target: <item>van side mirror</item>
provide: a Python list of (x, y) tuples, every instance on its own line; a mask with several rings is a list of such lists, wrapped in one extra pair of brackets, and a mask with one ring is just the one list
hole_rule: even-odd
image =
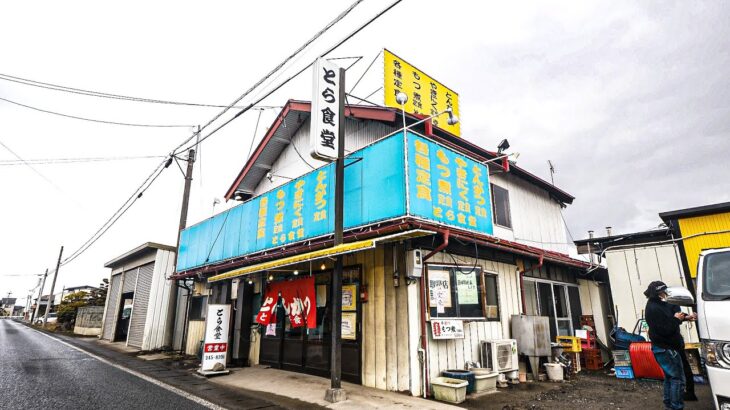
[(694, 299), (690, 291), (683, 287), (679, 286), (677, 287), (669, 287), (664, 291), (667, 293), (667, 297), (666, 302), (672, 304), (682, 306), (691, 306), (695, 304)]

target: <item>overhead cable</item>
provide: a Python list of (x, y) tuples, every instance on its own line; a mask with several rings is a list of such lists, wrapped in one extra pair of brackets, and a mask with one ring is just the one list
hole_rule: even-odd
[[(357, 0), (342, 13), (329, 23), (313, 37), (305, 43), (256, 83), (236, 99), (217, 114), (209, 121), (174, 149), (170, 155), (174, 156), (182, 152), (187, 151), (201, 143), (203, 139), (199, 139), (190, 147), (181, 150), (182, 147), (200, 135), (200, 133), (223, 115), (270, 77), (305, 48), (328, 30), (328, 29), (341, 20), (355, 8), (363, 0)], [(73, 252), (67, 258), (62, 261), (62, 265), (69, 263), (83, 253), (100, 238), (131, 207), (142, 194), (157, 178), (166, 167), (167, 160), (163, 160), (122, 206), (80, 247)], [(234, 118), (251, 109), (265, 97), (263, 97), (253, 104), (250, 104), (242, 111), (237, 114)], [(223, 126), (217, 128), (205, 137), (206, 138)], [(344, 42), (344, 40), (337, 45), (337, 47)], [(224, 125), (230, 123), (229, 119)]]
[(36, 159), (14, 160), (0, 160), (0, 166), (12, 166), (32, 164), (35, 165), (45, 165), (78, 163), (93, 162), (123, 161), (126, 160), (149, 159), (156, 158), (167, 158), (167, 156), (161, 156), (137, 156), (115, 157), (104, 157), (56, 158)]
[[(319, 56), (323, 57), (335, 50), (348, 40), (368, 26), (380, 17), (402, 1), (403, 0), (397, 0), (379, 12), (332, 47)], [(175, 153), (183, 152), (201, 143), (244, 113), (249, 109), (244, 107), (244, 109), (200, 139), (199, 141), (192, 145), (182, 149), (176, 149)], [(315, 63), (313, 61), (293, 75), (288, 78), (254, 102), (251, 107), (260, 102), (278, 90), (284, 85), (293, 79), (297, 77), (306, 70), (310, 68)], [(194, 137), (190, 137), (187, 142), (189, 142)]]
[[(95, 97), (137, 102), (161, 104), (200, 107), (219, 108), (225, 108), (229, 106), (223, 105), (186, 102), (137, 97), (107, 93), (70, 87), (48, 83), (27, 79), (0, 73), (0, 80), (8, 81), (41, 88), (70, 93)], [(261, 106), (257, 109), (276, 109), (281, 107), (273, 106)]]

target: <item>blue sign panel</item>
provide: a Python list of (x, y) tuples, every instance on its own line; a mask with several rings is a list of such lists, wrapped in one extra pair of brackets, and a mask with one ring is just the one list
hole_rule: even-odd
[[(334, 162), (320, 168), (183, 231), (181, 238), (177, 270), (181, 271), (332, 233), (334, 229)], [(346, 229), (406, 215), (404, 144), (402, 136), (383, 140), (354, 152), (345, 159), (345, 198), (344, 225)]]
[(489, 189), (489, 179), (488, 168), (483, 164), (479, 163), (425, 138), (409, 133), (407, 141), (408, 149), (409, 214), (446, 225), (472, 230), (491, 235), (493, 230)]
[[(493, 231), (487, 167), (443, 146), (410, 132), (406, 138), (399, 133), (351, 153), (345, 160), (344, 225), (347, 229), (408, 215), (451, 226), (491, 235)], [(334, 163), (324, 166), (183, 231), (181, 237), (177, 270), (182, 271), (333, 233), (334, 229)], [(408, 152), (406, 165), (406, 142)]]

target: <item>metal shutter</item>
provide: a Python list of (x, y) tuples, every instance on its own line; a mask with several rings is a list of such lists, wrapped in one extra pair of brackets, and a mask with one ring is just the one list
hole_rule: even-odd
[(134, 297), (134, 304), (132, 314), (130, 321), (130, 325), (128, 337), (128, 344), (134, 347), (141, 348), (142, 346), (148, 305), (150, 296), (150, 292), (154, 267), (154, 263), (150, 263), (140, 267), (137, 274), (136, 281), (136, 287)]
[(103, 339), (112, 340), (116, 324), (116, 312), (117, 314), (119, 299), (118, 301), (119, 290), (122, 274), (112, 276), (110, 284), (107, 291), (108, 293), (108, 302), (106, 307), (105, 320), (103, 326)]
[(137, 275), (137, 269), (133, 269), (124, 273), (125, 277), (124, 278), (122, 293), (134, 292)]

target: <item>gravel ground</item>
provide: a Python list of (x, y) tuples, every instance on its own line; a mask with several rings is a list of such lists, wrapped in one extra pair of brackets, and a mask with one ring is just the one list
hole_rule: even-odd
[[(584, 371), (572, 380), (561, 383), (541, 382), (528, 382), (502, 389), (497, 393), (469, 399), (460, 406), (473, 409), (500, 409), (504, 410), (533, 409), (662, 409), (662, 381), (617, 379), (601, 371)], [(696, 392), (700, 401), (686, 403), (686, 409), (714, 409), (709, 385), (696, 385)]]

